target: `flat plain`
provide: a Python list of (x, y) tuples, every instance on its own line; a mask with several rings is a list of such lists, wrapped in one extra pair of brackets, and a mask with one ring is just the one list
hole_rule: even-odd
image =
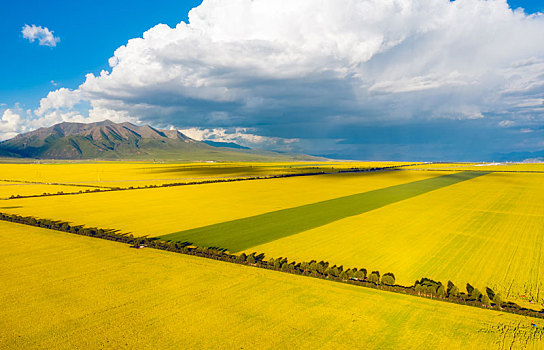
[(422, 163), (405, 166), (406, 169), (444, 170), (452, 170), (461, 171), (465, 170), (476, 171), (511, 172), (544, 172), (544, 163), (521, 163), (507, 162), (503, 163), (497, 162), (499, 163)]
[[(4, 200), (0, 201), (0, 211), (43, 218), (68, 221), (74, 224), (116, 229), (137, 235), (161, 236), (173, 240), (189, 241), (196, 245), (220, 247), (235, 251), (266, 253), (267, 258), (286, 257), (297, 261), (324, 260), (334, 264), (395, 273), (398, 283), (410, 285), (417, 279), (426, 277), (445, 282), (451, 280), (463, 290), (467, 281), (481, 290), (490, 287), (509, 300), (531, 308), (540, 308), (544, 303), (543, 265), (544, 215), (544, 174), (537, 172), (469, 171), (475, 164), (438, 164), (440, 171), (432, 171), (429, 164), (425, 170), (400, 170), (358, 173), (343, 173), (135, 190)], [(70, 164), (56, 165), (46, 180), (76, 181), (78, 175), (85, 182), (95, 175), (78, 173), (82, 168), (104, 173), (104, 181), (136, 180), (143, 168), (151, 179), (165, 178), (188, 170), (191, 177), (224, 176), (229, 172), (235, 176), (245, 176), (256, 170), (271, 173), (278, 171), (307, 171), (314, 168), (323, 169), (332, 165), (260, 163), (254, 170), (246, 164), (131, 164), (123, 171), (118, 163), (95, 165)], [(26, 172), (26, 180), (34, 180), (48, 172), (41, 170), (36, 176)], [(349, 169), (354, 163), (341, 163), (333, 168)], [(538, 169), (540, 165), (520, 165), (525, 168)], [(12, 167), (13, 179), (18, 174)], [(60, 178), (65, 173), (73, 177)]]
[(487, 285), (506, 297), (529, 307), (541, 307), (544, 302), (544, 194), (542, 188), (544, 174), (522, 173), (497, 173), (488, 174), (442, 188), (359, 215), (347, 218), (265, 244), (253, 247), (247, 250), (262, 252), (271, 256), (285, 256), (298, 260), (322, 259), (346, 266), (354, 266), (394, 273), (401, 284), (412, 284), (415, 280), (425, 276), (445, 282), (451, 280), (463, 289), (467, 281), (483, 290)]
[(72, 222), (89, 226), (118, 229), (138, 235), (158, 236), (265, 213), (355, 194), (429, 178), (445, 174), (430, 172), (389, 171), (368, 173), (352, 173), (284, 178), (207, 184), (161, 188), (94, 193), (71, 196), (63, 196), (17, 199), (0, 202), (0, 210), (6, 212)]
[(0, 200), (9, 198), (12, 196), (31, 196), (42, 195), (46, 193), (53, 194), (60, 192), (69, 193), (95, 189), (98, 187), (88, 186), (58, 185), (29, 183), (5, 181), (0, 181)]
[(368, 349), (415, 349), (439, 347), (445, 349), (539, 349), (542, 335), (525, 317), (304, 277), (156, 250), (136, 250), (119, 243), (15, 224), (0, 222), (0, 277), (2, 281), (0, 292), (0, 348), (18, 349), (39, 348), (221, 348), (355, 348), (363, 346)]
[[(225, 248), (232, 252), (243, 250), (263, 243), (270, 242), (350, 217), (367, 212), (432, 191), (485, 174), (474, 172), (462, 172), (432, 177), (372, 190), (290, 208), (282, 209), (258, 215), (215, 224), (190, 230), (185, 230), (160, 237), (166, 240), (179, 241), (188, 241), (200, 246), (217, 246)], [(366, 177), (367, 182), (372, 178)]]
[(362, 169), (408, 165), (411, 162), (319, 162), (315, 163), (305, 162), (280, 162), (262, 163), (256, 162), (182, 163), (152, 162), (113, 162), (106, 162), (38, 163), (40, 164), (28, 163), (23, 164), (9, 163), (0, 164), (0, 180), (19, 182), (30, 182), (42, 184), (48, 184), (53, 183), (65, 185), (86, 185), (100, 187), (118, 187), (123, 188), (174, 183), (199, 182), (213, 180), (294, 174), (324, 172), (333, 173), (354, 168)]

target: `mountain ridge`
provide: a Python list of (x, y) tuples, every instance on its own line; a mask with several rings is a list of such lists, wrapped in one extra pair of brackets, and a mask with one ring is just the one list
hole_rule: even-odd
[[(11, 139), (0, 142), (0, 156), (5, 157), (70, 160), (85, 159), (132, 159), (167, 158), (185, 160), (261, 160), (284, 156), (273, 152), (261, 152), (239, 148), (216, 147), (206, 143), (192, 139), (177, 130), (164, 130), (155, 128), (149, 125), (139, 126), (129, 122), (115, 123), (109, 120), (90, 123), (82, 123), (62, 122), (49, 127), (44, 127), (25, 133), (20, 134)], [(290, 156), (290, 158), (298, 158), (302, 156)]]

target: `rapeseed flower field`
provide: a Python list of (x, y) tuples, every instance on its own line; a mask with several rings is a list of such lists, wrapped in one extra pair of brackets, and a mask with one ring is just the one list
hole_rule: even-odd
[(0, 275), (2, 282), (0, 293), (0, 348), (18, 349), (39, 348), (277, 348), (358, 348), (363, 344), (366, 349), (439, 347), (445, 349), (457, 349), (469, 344), (474, 348), (539, 349), (538, 332), (525, 317), (348, 285), (156, 250), (135, 250), (123, 244), (22, 225), (0, 222)]

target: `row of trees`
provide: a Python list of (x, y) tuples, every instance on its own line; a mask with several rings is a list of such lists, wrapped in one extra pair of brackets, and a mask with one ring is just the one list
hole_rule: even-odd
[(506, 305), (502, 297), (499, 293), (495, 293), (491, 288), (487, 287), (486, 290), (486, 294), (484, 294), (468, 283), (466, 285), (466, 293), (461, 292), (460, 290), (453, 282), (449, 281), (446, 287), (441, 283), (427, 278), (422, 278), (421, 280), (417, 281), (414, 286), (414, 290), (418, 295), (422, 295), (433, 298), (449, 299), (464, 303), (471, 302), (481, 303), (484, 307), (494, 307), (501, 308)]
[[(267, 179), (283, 177), (287, 177), (305, 175), (313, 175), (324, 174), (324, 172), (320, 172), (317, 173), (273, 175), (269, 176), (250, 177), (240, 178), (218, 179), (198, 181), (167, 183), (162, 184), (138, 186), (120, 187), (101, 187), (71, 192), (59, 191), (55, 193), (49, 193), (45, 192), (41, 194), (21, 195), (11, 195), (8, 199), (15, 199), (39, 197), (66, 195), (73, 195), (98, 192), (117, 191), (141, 189), (146, 189), (168, 187), (184, 186), (188, 185), (205, 184), (225, 182), (245, 181), (250, 180)], [(67, 185), (72, 186), (72, 184), (59, 184), (62, 185)]]
[(379, 167), (367, 168), (350, 168), (338, 171), (341, 173), (362, 172), (368, 172), (384, 170), (391, 169), (395, 169), (402, 168), (408, 166), (412, 166), (423, 165), (426, 163), (418, 163), (416, 164), (404, 164), (388, 166)]
[(130, 244), (134, 247), (145, 247), (164, 250), (252, 266), (347, 283), (396, 292), (440, 299), (456, 303), (482, 307), (494, 307), (500, 310), (535, 317), (544, 318), (544, 309), (540, 311), (524, 308), (512, 302), (505, 302), (500, 294), (496, 293), (490, 288), (485, 288), (485, 294), (467, 283), (465, 294), (451, 281), (445, 286), (440, 282), (427, 278), (423, 278), (417, 281), (411, 286), (398, 285), (394, 274), (390, 272), (381, 275), (379, 271), (369, 272), (363, 268), (345, 268), (341, 265), (332, 265), (328, 262), (315, 260), (297, 263), (282, 257), (265, 260), (265, 255), (256, 253), (234, 255), (219, 247), (195, 247), (189, 242), (178, 242), (166, 241), (153, 237), (136, 237), (131, 234), (122, 233), (117, 230), (91, 227), (90, 228), (65, 222), (10, 214), (0, 213), (0, 220), (23, 224), (77, 234)]
[(101, 192), (107, 191), (111, 191), (113, 189), (105, 188), (92, 188), (94, 189), (79, 190), (81, 191), (73, 192), (68, 192), (60, 191), (52, 193), (44, 192), (42, 194), (22, 195), (12, 195), (8, 198), (11, 199), (29, 198), (36, 197), (56, 196), (63, 195), (70, 195), (86, 193)]
[[(253, 180), (267, 179), (282, 178), (300, 176), (309, 176), (326, 174), (326, 171), (317, 171), (319, 172), (287, 174), (282, 174), (262, 176), (217, 179), (200, 181), (180, 182), (151, 185), (122, 187), (95, 187), (89, 189), (72, 192), (59, 191), (55, 193), (49, 193), (45, 192), (41, 194), (23, 195), (11, 195), (8, 199), (15, 199), (50, 196), (69, 195), (73, 195), (87, 193), (128, 190), (156, 188), (181, 186), (203, 184), (230, 182)], [(352, 168), (338, 171), (339, 173), (352, 172), (367, 172), (398, 168), (402, 167), (403, 165), (376, 168)], [(67, 184), (70, 186), (91, 187), (87, 185)], [(68, 185), (64, 183), (51, 183), (51, 185)]]

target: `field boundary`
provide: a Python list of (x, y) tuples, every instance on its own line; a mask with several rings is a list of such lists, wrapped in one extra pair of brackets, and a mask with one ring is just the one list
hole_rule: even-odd
[(75, 195), (93, 193), (119, 191), (138, 190), (160, 188), (184, 186), (218, 183), (274, 179), (306, 176), (331, 175), (349, 173), (359, 173), (400, 170), (409, 165), (395, 165), (395, 166), (368, 168), (351, 168), (344, 170), (340, 170), (336, 172), (313, 172), (293, 174), (285, 174), (243, 177), (218, 178), (207, 180), (198, 181), (178, 182), (166, 183), (154, 185), (154, 184), (139, 186), (120, 187), (114, 186), (110, 187), (106, 186), (93, 185), (75, 184), (69, 182), (63, 183), (50, 183), (26, 181), (14, 180), (0, 180), (6, 182), (15, 182), (32, 184), (70, 186), (75, 186), (91, 188), (84, 191), (82, 190), (75, 192), (65, 192), (61, 191), (54, 193), (47, 193), (28, 195), (11, 195), (10, 197), (0, 199), (1, 200), (8, 200), (30, 198), (71, 195)]
[(453, 173), (395, 185), (321, 201), (273, 211), (265, 213), (171, 233), (159, 237), (165, 240), (175, 240), (190, 241), (200, 246), (218, 245), (232, 252), (240, 252), (267, 243), (319, 227), (353, 216), (359, 215), (405, 200), (485, 175), (485, 172), (473, 172), (468, 171)]
[(434, 171), (441, 172), (464, 171), (478, 172), (495, 173), (530, 173), (543, 174), (544, 171), (534, 170), (503, 170), (481, 169), (483, 170), (477, 169), (466, 169), (444, 168), (417, 168), (411, 169), (399, 169), (405, 171)]
[[(149, 248), (196, 256), (216, 260), (299, 275), (327, 280), (390, 292), (405, 294), (446, 302), (544, 319), (544, 308), (540, 311), (521, 307), (515, 303), (505, 301), (490, 288), (486, 288), (485, 294), (467, 283), (467, 293), (461, 292), (450, 280), (446, 286), (441, 283), (425, 277), (415, 282), (413, 286), (404, 286), (395, 284), (395, 275), (389, 272), (380, 277), (380, 271), (372, 271), (369, 275), (366, 269), (352, 269), (344, 270), (342, 266), (331, 266), (328, 262), (320, 261), (314, 261), (297, 263), (286, 258), (271, 258), (265, 262), (265, 255), (256, 253), (235, 255), (227, 252), (226, 249), (215, 247), (198, 247), (189, 242), (171, 242), (149, 237), (135, 237), (131, 234), (122, 233), (118, 230), (113, 229), (89, 228), (82, 225), (73, 225), (67, 222), (4, 213), (0, 213), (0, 220), (20, 224), (129, 244), (134, 248)], [(544, 328), (538, 328), (538, 332), (544, 332)]]

